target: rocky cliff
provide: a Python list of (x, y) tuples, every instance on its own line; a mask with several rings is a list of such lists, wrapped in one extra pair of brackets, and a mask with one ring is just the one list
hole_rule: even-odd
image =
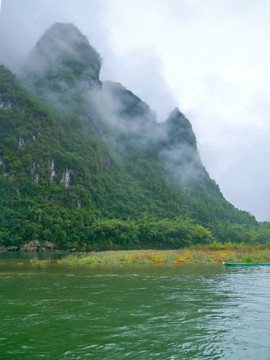
[(247, 232), (259, 225), (252, 216), (236, 209), (225, 200), (215, 182), (211, 180), (200, 159), (196, 144), (196, 139), (190, 123), (178, 109), (173, 110), (164, 122), (158, 123), (154, 113), (147, 104), (119, 83), (107, 82), (102, 83), (99, 78), (101, 57), (74, 25), (56, 23), (44, 34), (29, 55), (18, 79), (8, 70), (1, 66), (0, 71), (0, 244), (7, 246), (20, 245), (36, 239), (42, 244), (51, 240), (59, 248), (84, 248), (93, 249), (151, 247), (177, 247), (189, 244), (209, 242), (216, 237), (227, 241), (226, 232), (231, 225), (237, 228), (236, 234), (241, 241), (248, 239)]

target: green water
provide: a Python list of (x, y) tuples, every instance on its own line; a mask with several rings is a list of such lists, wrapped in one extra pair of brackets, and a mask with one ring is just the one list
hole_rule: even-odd
[(15, 259), (11, 257), (7, 259), (0, 259), (0, 359), (118, 359), (172, 359), (270, 359), (270, 268), (226, 268), (220, 265), (157, 265), (149, 266), (97, 267), (76, 268), (72, 267), (32, 267), (27, 259)]

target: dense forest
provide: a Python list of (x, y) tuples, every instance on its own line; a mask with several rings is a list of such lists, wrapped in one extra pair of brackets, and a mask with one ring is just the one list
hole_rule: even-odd
[(15, 250), (35, 239), (44, 244), (51, 242), (59, 249), (95, 250), (149, 248), (178, 248), (194, 244), (206, 244), (214, 241), (227, 242), (267, 243), (270, 235), (270, 224), (258, 223), (254, 217), (248, 213), (237, 209), (224, 198), (217, 184), (211, 179), (201, 162), (191, 124), (178, 109), (174, 109), (164, 122), (158, 123), (155, 115), (147, 105), (135, 95), (118, 83), (100, 81), (99, 74), (102, 63), (101, 57), (74, 25), (58, 23), (52, 26), (42, 37), (31, 52), (19, 74), (14, 75), (6, 67), (0, 66), (0, 246)]

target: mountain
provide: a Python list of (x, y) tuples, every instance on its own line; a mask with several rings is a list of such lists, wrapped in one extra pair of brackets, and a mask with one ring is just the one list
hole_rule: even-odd
[(99, 250), (103, 249), (152, 248), (176, 248), (198, 243), (208, 243), (217, 239), (221, 241), (234, 241), (265, 242), (269, 233), (268, 224), (258, 224), (253, 216), (237, 209), (224, 199), (217, 185), (209, 176), (201, 161), (196, 144), (196, 139), (189, 120), (178, 109), (174, 109), (164, 122), (158, 123), (155, 115), (148, 105), (119, 83), (100, 81), (99, 74), (102, 63), (101, 57), (74, 25), (56, 23), (43, 35), (29, 55), (19, 75), (15, 76), (5, 67), (0, 68), (0, 245), (15, 249), (35, 239), (42, 244), (53, 242), (57, 248), (69, 248)]

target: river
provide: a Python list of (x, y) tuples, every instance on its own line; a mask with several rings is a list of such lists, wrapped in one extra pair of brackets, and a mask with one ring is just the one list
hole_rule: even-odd
[(136, 359), (140, 360), (163, 359), (175, 360), (180, 359), (270, 359), (270, 267), (254, 267), (226, 268), (221, 265), (199, 265), (179, 264), (171, 265), (153, 264), (153, 266), (139, 265), (84, 267), (44, 266), (32, 266), (28, 257), (20, 258), (10, 257), (0, 259), (0, 359), (51, 359), (80, 359), (109, 360)]

